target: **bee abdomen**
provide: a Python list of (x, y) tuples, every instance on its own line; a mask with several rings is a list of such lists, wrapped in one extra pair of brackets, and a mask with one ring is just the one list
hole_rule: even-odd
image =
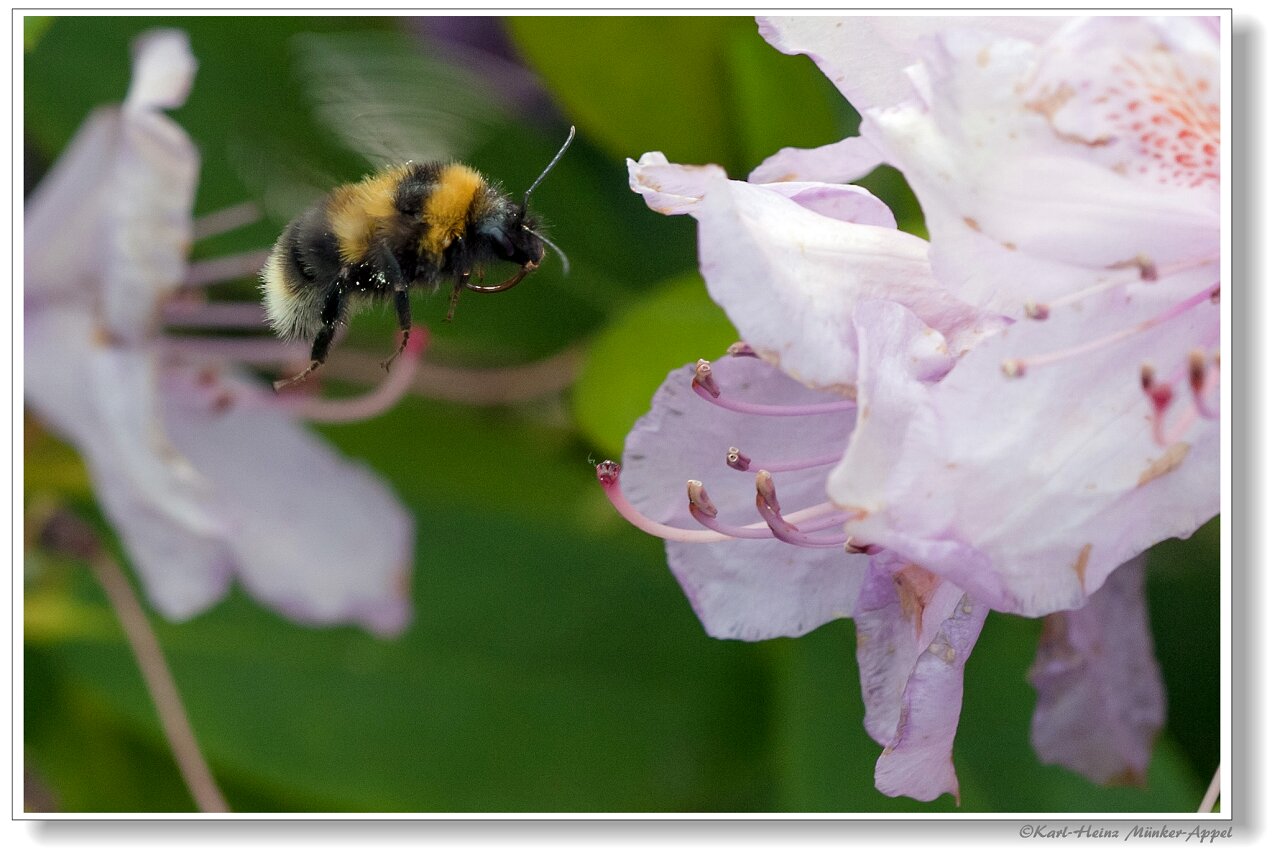
[(312, 339), (318, 332), (322, 324), (320, 316), (329, 289), (336, 285), (340, 262), (336, 241), (324, 224), (324, 209), (318, 206), (303, 214), (289, 224), (275, 244), (261, 273), (261, 289), (268, 323), (279, 336), (289, 339)]

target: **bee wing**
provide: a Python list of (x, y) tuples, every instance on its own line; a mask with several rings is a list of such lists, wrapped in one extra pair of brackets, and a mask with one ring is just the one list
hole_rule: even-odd
[(233, 135), (228, 145), (228, 159), (233, 169), (271, 219), (284, 223), (304, 210), (342, 181), (318, 164), (307, 159), (305, 153), (277, 139), (255, 138), (238, 134)]
[(465, 65), (428, 54), (422, 43), (396, 33), (371, 32), (365, 33), (309, 34), (294, 37), (292, 46), (305, 91), (319, 121), (335, 133), (347, 146), (377, 167), (410, 160), (423, 161), (446, 160), (463, 156), (507, 118), (509, 107), (483, 76), (471, 72)]

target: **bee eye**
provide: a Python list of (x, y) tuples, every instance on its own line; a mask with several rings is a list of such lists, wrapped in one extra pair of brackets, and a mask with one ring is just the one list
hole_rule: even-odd
[(513, 256), (515, 252), (515, 248), (513, 244), (506, 234), (502, 233), (497, 233), (495, 240), (507, 257)]

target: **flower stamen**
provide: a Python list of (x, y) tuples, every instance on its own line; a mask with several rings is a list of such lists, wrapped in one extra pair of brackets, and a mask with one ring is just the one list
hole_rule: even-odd
[(740, 413), (774, 416), (801, 416), (845, 412), (856, 410), (856, 403), (850, 399), (824, 403), (814, 403), (802, 405), (778, 405), (754, 403), (724, 397), (712, 374), (711, 364), (705, 360), (700, 360), (697, 364), (692, 382), (692, 389), (699, 396), (705, 400), (726, 409)]
[(760, 358), (758, 354), (747, 342), (739, 341), (729, 345), (727, 352), (731, 357), (743, 357)]
[[(1027, 318), (1035, 320), (1045, 320), (1058, 309), (1084, 301), (1096, 295), (1133, 283), (1135, 279), (1129, 274), (1119, 275), (1103, 275), (1097, 284), (1087, 287), (1048, 302), (1028, 302), (1024, 308)], [(1138, 280), (1149, 283), (1188, 271), (1214, 265), (1219, 261), (1216, 257), (1171, 264), (1159, 269), (1145, 255), (1140, 255), (1132, 260), (1112, 265), (1111, 269), (1125, 269), (1136, 267), (1139, 271)]]
[(757, 473), (756, 480), (757, 494), (756, 503), (757, 509), (774, 537), (789, 544), (802, 547), (815, 548), (845, 548), (848, 538), (843, 534), (837, 537), (812, 535), (803, 531), (782, 516), (780, 505), (771, 474), (762, 470)]
[(824, 456), (795, 460), (787, 462), (755, 462), (737, 447), (730, 447), (726, 454), (726, 462), (729, 467), (739, 471), (752, 472), (763, 470), (774, 472), (785, 472), (810, 469), (835, 464), (842, 458), (843, 454), (838, 452)]
[(1027, 358), (1006, 359), (1000, 366), (1005, 375), (1011, 378), (1021, 378), (1029, 368), (1045, 366), (1104, 348), (1141, 333), (1179, 316), (1194, 307), (1215, 297), (1220, 291), (1220, 282), (1174, 305), (1153, 317), (1109, 335), (1066, 349)]
[(377, 416), (393, 407), (410, 389), (421, 355), (427, 348), (429, 337), (424, 328), (414, 327), (411, 331), (402, 356), (392, 364), (383, 381), (371, 391), (360, 396), (344, 399), (329, 399), (299, 394), (263, 396), (270, 403), (313, 421), (328, 423), (355, 422)]
[(266, 318), (261, 304), (250, 302), (210, 302), (200, 298), (177, 297), (169, 300), (162, 306), (162, 319), (168, 325), (195, 328), (238, 329), (266, 329)]
[[(691, 530), (672, 526), (655, 521), (642, 514), (622, 493), (620, 484), (621, 466), (616, 462), (607, 460), (596, 465), (597, 478), (611, 503), (623, 518), (646, 533), (669, 540), (694, 543), (710, 543), (740, 539), (770, 539), (776, 537), (767, 524), (760, 522), (745, 526), (728, 525), (717, 520), (718, 511), (701, 482), (691, 479), (687, 487), (691, 514), (707, 530)], [(829, 502), (823, 502), (779, 517), (786, 524), (802, 532), (826, 529), (843, 524), (850, 518), (850, 514)]]
[(254, 202), (243, 202), (242, 203), (218, 210), (195, 219), (192, 224), (192, 241), (199, 241), (233, 231), (239, 228), (257, 221), (261, 218), (261, 211)]
[(185, 288), (203, 287), (219, 283), (258, 275), (269, 256), (269, 250), (254, 250), (190, 263), (180, 285)]

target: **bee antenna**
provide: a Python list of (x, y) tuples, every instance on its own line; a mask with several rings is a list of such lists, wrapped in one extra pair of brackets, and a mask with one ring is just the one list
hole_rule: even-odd
[(524, 230), (531, 234), (556, 252), (562, 262), (563, 272), (564, 276), (568, 276), (570, 269), (570, 263), (564, 251), (548, 238), (526, 226), (522, 226)]
[[(533, 190), (537, 187), (563, 156), (576, 135), (576, 128), (571, 125), (567, 138), (557, 153), (525, 193), (520, 210), (520, 218), (523, 219)], [(538, 235), (542, 239), (550, 244), (550, 242)]]

